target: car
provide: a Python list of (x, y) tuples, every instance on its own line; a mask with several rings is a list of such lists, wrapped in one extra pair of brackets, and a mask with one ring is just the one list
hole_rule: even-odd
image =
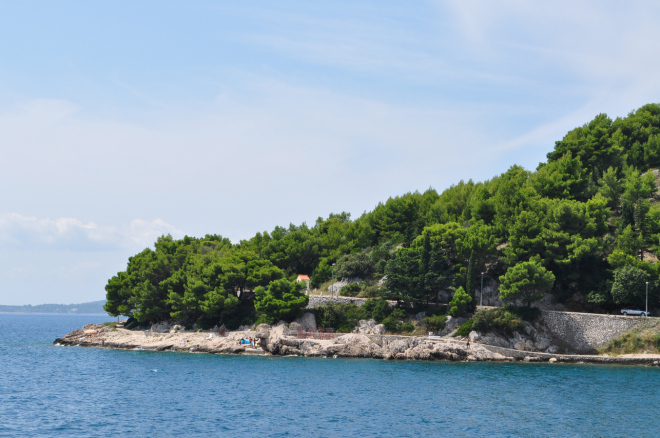
[(621, 312), (624, 316), (630, 315), (637, 316), (650, 316), (650, 312), (642, 311), (643, 310), (629, 309), (622, 309)]

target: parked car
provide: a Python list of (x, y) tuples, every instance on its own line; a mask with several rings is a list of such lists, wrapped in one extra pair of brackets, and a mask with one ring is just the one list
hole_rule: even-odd
[(650, 312), (642, 311), (643, 310), (629, 309), (622, 309), (621, 312), (624, 316), (630, 315), (645, 316), (650, 316)]

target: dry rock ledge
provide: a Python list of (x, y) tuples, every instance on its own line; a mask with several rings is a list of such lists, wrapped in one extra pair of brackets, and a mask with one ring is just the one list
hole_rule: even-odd
[[(333, 339), (299, 339), (289, 334), (285, 324), (273, 327), (265, 324), (259, 325), (255, 331), (239, 331), (227, 332), (225, 336), (206, 332), (190, 333), (163, 333), (113, 328), (102, 325), (88, 324), (80, 330), (76, 330), (54, 341), (54, 345), (109, 348), (131, 350), (166, 351), (220, 354), (251, 354), (289, 356), (352, 358), (370, 358), (392, 360), (498, 361), (557, 362), (642, 365), (660, 365), (659, 356), (639, 357), (617, 357), (588, 355), (569, 355), (529, 352), (472, 343), (469, 350), (464, 342), (450, 338), (363, 334), (358, 333), (338, 335)], [(240, 344), (241, 338), (257, 338), (261, 348), (251, 348)]]

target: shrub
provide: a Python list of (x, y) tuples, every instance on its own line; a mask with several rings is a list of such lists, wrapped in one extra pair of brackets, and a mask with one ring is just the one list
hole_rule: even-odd
[(358, 324), (360, 319), (369, 319), (370, 315), (368, 311), (362, 307), (359, 307), (353, 304), (348, 305), (337, 303), (330, 303), (320, 307), (315, 310), (319, 327), (331, 328), (335, 328), (336, 332), (346, 333), (352, 331)]
[(402, 332), (412, 332), (415, 330), (415, 326), (410, 322), (406, 322), (402, 324), (401, 329)]
[(367, 278), (374, 272), (374, 265), (370, 257), (365, 253), (359, 253), (357, 254), (348, 254), (338, 259), (335, 274), (336, 278)]
[(402, 328), (403, 323), (401, 320), (405, 317), (405, 312), (401, 309), (397, 308), (392, 310), (392, 311), (382, 322), (385, 326), (388, 331), (393, 333), (400, 332)]
[(620, 336), (608, 342), (600, 351), (601, 353), (620, 354), (630, 354), (646, 352), (653, 353), (660, 353), (660, 325), (650, 321), (643, 325), (635, 327), (626, 332)]
[(362, 308), (367, 312), (368, 312), (371, 318), (378, 322), (381, 322), (390, 315), (391, 311), (389, 304), (385, 299), (381, 298), (374, 298), (366, 301)]
[(521, 262), (509, 268), (504, 276), (500, 276), (500, 296), (503, 302), (513, 302), (519, 299), (530, 307), (532, 303), (540, 300), (544, 298), (546, 292), (551, 290), (555, 281), (555, 277), (553, 273), (547, 270), (536, 260), (532, 260), (525, 262)]
[(454, 296), (449, 304), (450, 309), (449, 314), (454, 317), (458, 317), (464, 315), (469, 308), (472, 298), (462, 287), (459, 287), (454, 294)]
[[(646, 291), (646, 282), (652, 280), (647, 273), (636, 267), (630, 265), (626, 265), (614, 271), (614, 279), (611, 290), (611, 295), (614, 302), (619, 305), (625, 305), (643, 307), (645, 303)], [(652, 299), (655, 294), (655, 282), (650, 281), (650, 290)]]
[(542, 315), (542, 311), (538, 308), (534, 308), (526, 306), (506, 306), (507, 310), (516, 315), (517, 315), (524, 320), (529, 322), (533, 322), (537, 320)]
[(447, 319), (446, 315), (437, 315), (433, 316), (428, 316), (423, 319), (423, 323), (428, 331), (436, 332), (441, 331), (445, 327)]
[(472, 319), (472, 329), (483, 333), (487, 333), (493, 331), (498, 331), (506, 335), (512, 335), (514, 331), (521, 330), (525, 327), (521, 317), (505, 307), (496, 309), (483, 310), (476, 312)]
[(282, 319), (290, 321), (303, 314), (304, 310), (308, 303), (308, 297), (301, 292), (302, 288), (302, 283), (291, 282), (285, 279), (273, 280), (266, 288), (260, 286), (255, 289), (255, 297), (254, 306), (257, 312), (262, 313), (268, 316), (272, 322), (276, 322)]
[(341, 288), (339, 293), (341, 296), (345, 296), (354, 297), (358, 295), (360, 293), (361, 289), (360, 285), (357, 283), (351, 283), (346, 285)]
[(458, 328), (454, 336), (468, 336), (469, 334), (473, 329), (473, 323), (472, 319), (469, 319), (462, 325)]
[(486, 333), (492, 330), (494, 326), (495, 313), (491, 310), (480, 310), (475, 313), (472, 318), (474, 330), (484, 333)]
[(270, 324), (270, 318), (263, 314), (259, 314), (257, 318), (253, 325), (253, 329), (256, 329), (257, 326), (261, 324)]

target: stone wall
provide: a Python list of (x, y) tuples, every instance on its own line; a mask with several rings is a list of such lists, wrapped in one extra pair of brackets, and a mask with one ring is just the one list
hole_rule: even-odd
[[(363, 298), (347, 297), (342, 297), (320, 296), (310, 295), (308, 304), (307, 309), (313, 309), (324, 305), (328, 303), (354, 304), (359, 307), (363, 305), (368, 299)], [(391, 308), (396, 305), (396, 301), (388, 301)]]
[(592, 352), (597, 348), (603, 346), (610, 341), (648, 318), (570, 312), (550, 311), (542, 311), (541, 322), (552, 337), (579, 352)]
[(357, 306), (362, 306), (367, 300), (362, 298), (346, 297), (341, 297), (319, 296), (309, 296), (309, 301), (307, 309), (313, 309), (324, 305), (328, 303), (354, 304)]

